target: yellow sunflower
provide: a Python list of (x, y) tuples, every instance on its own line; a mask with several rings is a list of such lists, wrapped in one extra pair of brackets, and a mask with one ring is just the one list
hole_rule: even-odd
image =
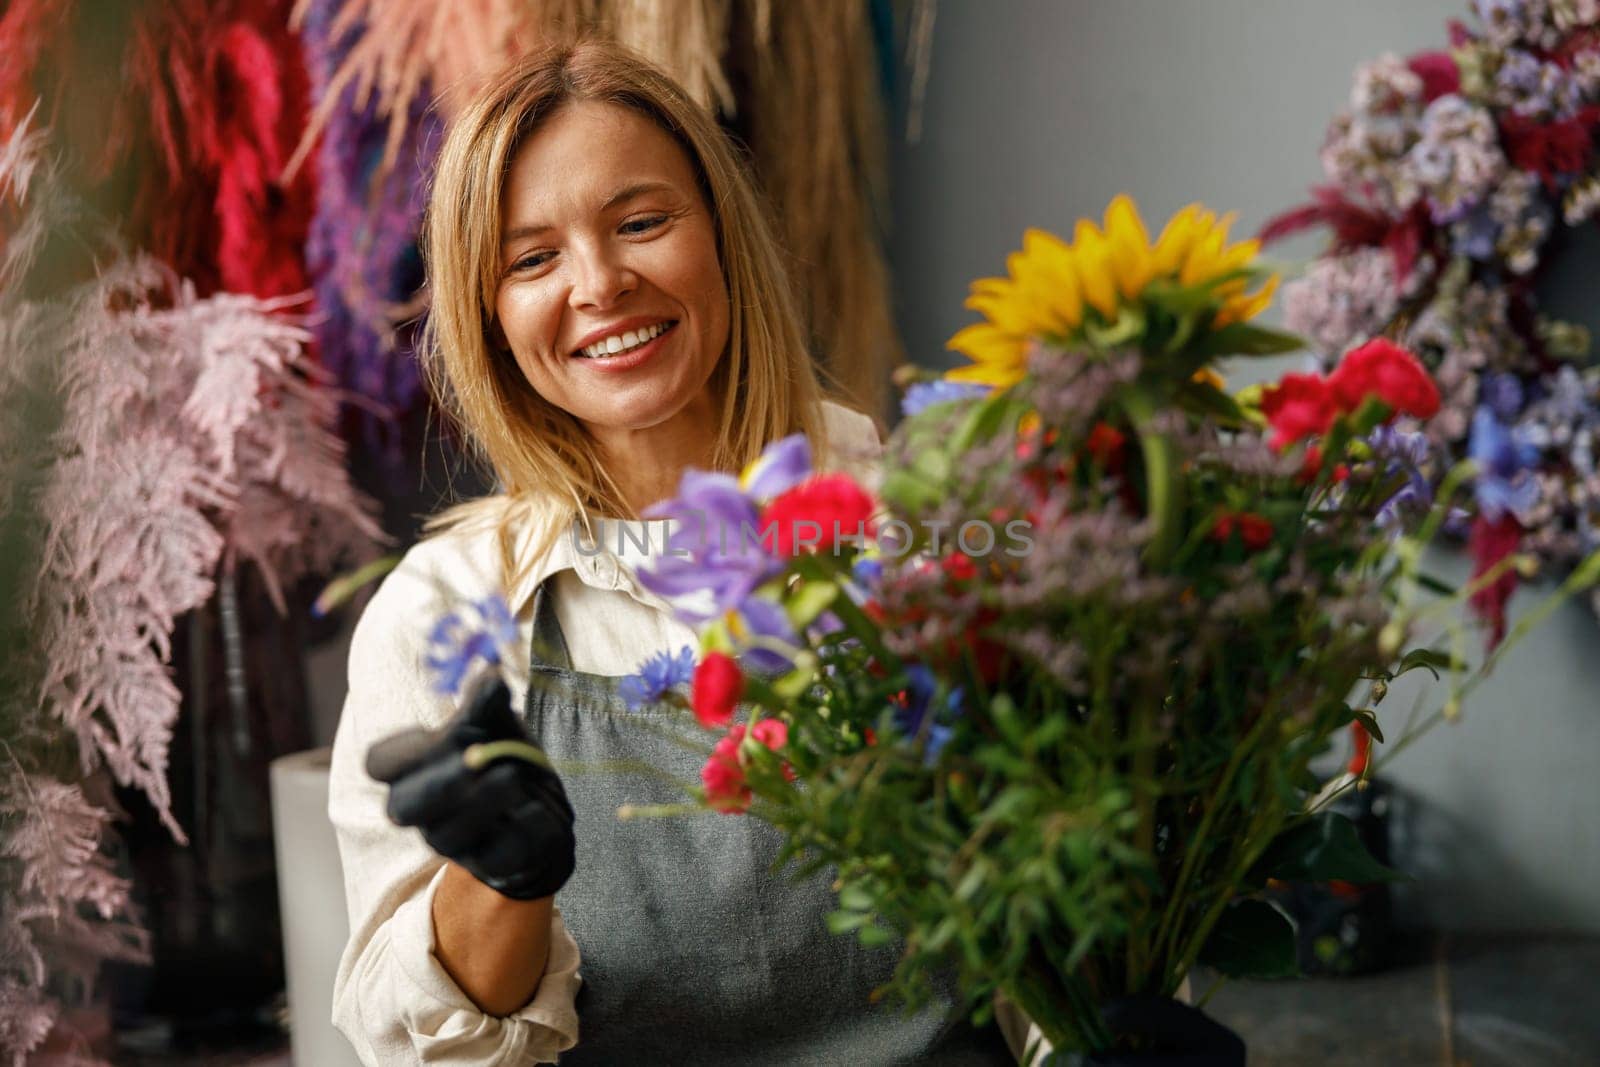
[[(1087, 218), (1076, 223), (1072, 244), (1037, 228), (1025, 232), (1022, 249), (1007, 258), (1008, 276), (974, 281), (966, 306), (984, 315), (986, 320), (961, 329), (946, 346), (969, 356), (975, 363), (949, 371), (946, 378), (1006, 387), (1024, 377), (1026, 352), (1031, 339), (1069, 341), (1078, 336), (1091, 312), (1103, 324), (1115, 322), (1123, 306), (1135, 304), (1154, 280), (1181, 286), (1197, 285), (1248, 268), (1259, 251), (1259, 241), (1249, 240), (1229, 245), (1226, 238), (1234, 216), (1218, 217), (1197, 205), (1187, 206), (1170, 219), (1153, 245), (1133, 199), (1121, 194), (1110, 203), (1100, 228)], [(1214, 288), (1215, 311), (1212, 329), (1253, 318), (1268, 305), (1277, 283), (1275, 275), (1251, 293), (1247, 277), (1230, 278)]]

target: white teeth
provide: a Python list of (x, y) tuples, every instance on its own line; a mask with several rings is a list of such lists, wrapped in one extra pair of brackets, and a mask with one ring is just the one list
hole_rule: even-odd
[(577, 355), (584, 358), (604, 358), (637, 347), (658, 336), (666, 330), (671, 323), (662, 322), (637, 331), (626, 331), (590, 345), (579, 351)]

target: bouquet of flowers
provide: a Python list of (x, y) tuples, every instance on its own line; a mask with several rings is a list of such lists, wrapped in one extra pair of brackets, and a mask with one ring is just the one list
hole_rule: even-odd
[(1417, 553), (1446, 515), (1421, 473), (1430, 445), (1417, 427), (1440, 408), (1436, 386), (1413, 355), (1383, 340), (1356, 349), (1329, 375), (1295, 374), (1244, 397), (1229, 396), (1213, 366), (1220, 357), (1289, 351), (1299, 340), (1251, 323), (1272, 295), (1252, 242), (1227, 243), (1228, 220), (1188, 207), (1152, 243), (1131, 200), (1117, 198), (1101, 226), (1081, 221), (1071, 243), (1031, 230), (1004, 277), (976, 282), (969, 305), (986, 317), (951, 340), (973, 363), (909, 390), (878, 497), (844, 474), (814, 474), (804, 437), (778, 441), (742, 476), (695, 471), (652, 514), (677, 521), (666, 551), (640, 577), (701, 628), (699, 661), (663, 656), (630, 681), (631, 700), (676, 702), (717, 735), (702, 775), (699, 803), (764, 819), (782, 830), (803, 873), (833, 867), (840, 900), (830, 926), (873, 943), (902, 938), (905, 950), (893, 986), (915, 1003), (935, 968), (952, 966), (975, 1003), (999, 991), (1024, 1008), (1056, 1050), (1107, 1050), (1138, 1039), (1118, 1032), (1106, 1006), (1128, 996), (1171, 997), (1199, 961), (1239, 976), (1293, 971), (1292, 928), (1260, 895), (1270, 879), (1376, 881), (1390, 875), (1364, 853), (1348, 820), (1317, 810), (1312, 762), (1351, 723), (1382, 740), (1374, 708), (1397, 673), (1456, 666), (1448, 654), (1405, 645), (1423, 616), (1448, 617), (1449, 601), (1425, 600)]
[[(1381, 58), (1358, 69), (1348, 104), (1330, 123), (1320, 157), (1329, 184), (1314, 190), (1314, 202), (1271, 221), (1261, 234), (1269, 241), (1311, 226), (1328, 226), (1334, 238), (1304, 278), (1285, 286), (1286, 321), (1330, 363), (1353, 345), (1384, 334), (1416, 353), (1436, 378), (1443, 408), (1425, 430), (1450, 459), (1471, 457), (1479, 467), (1472, 480), (1470, 546), (1479, 574), (1518, 548), (1563, 568), (1600, 546), (1600, 475), (1594, 458), (1600, 429), (1600, 377), (1591, 362), (1588, 330), (1541, 313), (1538, 283), (1572, 229), (1592, 220), (1600, 206), (1600, 5), (1593, 0), (1474, 0), (1475, 22), (1450, 25), (1450, 49)], [(1502, 633), (1505, 604), (1516, 584), (1515, 572), (1483, 590), (1475, 605)]]
[[(1422, 472), (1431, 446), (1420, 428), (1441, 406), (1436, 385), (1413, 355), (1382, 339), (1352, 351), (1331, 374), (1291, 374), (1275, 385), (1230, 396), (1213, 366), (1220, 357), (1287, 352), (1298, 339), (1251, 323), (1273, 293), (1251, 242), (1228, 243), (1228, 222), (1192, 205), (1151, 241), (1132, 201), (1118, 197), (1100, 224), (1080, 221), (1071, 243), (1031, 230), (1004, 277), (977, 281), (968, 305), (985, 316), (951, 340), (972, 364), (910, 388), (877, 491), (842, 473), (817, 472), (804, 436), (776, 441), (742, 474), (694, 471), (650, 514), (670, 521), (667, 545), (638, 575), (700, 630), (701, 649), (655, 657), (622, 684), (630, 705), (675, 704), (709, 732), (708, 757), (688, 807), (759, 818), (780, 829), (800, 875), (832, 870), (840, 907), (827, 919), (834, 933), (904, 946), (890, 989), (916, 1005), (951, 971), (981, 1018), (998, 992), (1025, 1010), (1058, 1056), (1149, 1050), (1158, 1042), (1138, 1025), (1139, 1006), (1166, 1006), (1197, 963), (1233, 976), (1293, 973), (1294, 930), (1265, 897), (1269, 881), (1373, 883), (1393, 876), (1364, 851), (1351, 822), (1331, 812), (1313, 763), (1346, 728), (1382, 742), (1376, 710), (1392, 678), (1411, 669), (1457, 670), (1456, 656), (1407, 643), (1432, 619), (1446, 626), (1459, 597), (1418, 570), (1419, 550), (1439, 529), (1466, 472), (1455, 471), (1436, 495)], [(1589, 561), (1566, 587), (1594, 580), (1600, 561)], [(1472, 683), (1453, 674), (1447, 712)], [(1480, 579), (1498, 581), (1512, 556)]]

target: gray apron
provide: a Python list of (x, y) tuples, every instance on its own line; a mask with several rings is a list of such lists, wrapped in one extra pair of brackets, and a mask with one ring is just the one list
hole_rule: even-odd
[(525, 715), (533, 736), (557, 764), (576, 815), (576, 871), (555, 899), (581, 952), (580, 1037), (562, 1064), (847, 1065), (926, 1063), (960, 1067), (1014, 1063), (996, 1027), (975, 1028), (963, 1018), (951, 1020), (949, 998), (910, 1018), (894, 1005), (872, 1005), (868, 994), (892, 975), (899, 946), (865, 950), (852, 935), (830, 935), (823, 920), (837, 903), (826, 874), (796, 884), (788, 872), (770, 871), (782, 841), (778, 831), (749, 816), (712, 814), (619, 820), (615, 811), (623, 804), (679, 803), (687, 799), (679, 783), (696, 781), (705, 757), (704, 735), (683, 712), (665, 707), (629, 712), (613, 677), (574, 671), (555, 611), (553, 575), (535, 592), (532, 663)]

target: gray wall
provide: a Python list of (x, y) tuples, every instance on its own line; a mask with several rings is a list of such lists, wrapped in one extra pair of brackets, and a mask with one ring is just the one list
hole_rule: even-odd
[[(1098, 216), (1117, 191), (1133, 193), (1151, 226), (1192, 199), (1240, 215), (1235, 234), (1247, 235), (1322, 179), (1316, 155), (1327, 120), (1346, 98), (1356, 63), (1368, 58), (1444, 46), (1447, 19), (1466, 15), (1466, 0), (939, 0), (922, 139), (895, 147), (892, 257), (900, 325), (914, 360), (939, 367), (955, 363), (943, 341), (974, 317), (961, 306), (970, 279), (999, 272), (1027, 225), (1068, 233), (1077, 216)], [(1407, 796), (1403, 864), (1420, 878), (1401, 901), (1409, 918), (1453, 928), (1600, 930), (1600, 700), (1600, 629), (1585, 608), (1569, 606), (1534, 640), (1517, 649), (1467, 704), (1462, 721), (1429, 735), (1397, 759), (1391, 773)], [(1310, 256), (1320, 239), (1308, 236), (1274, 249), (1278, 256)], [(1409, 705), (1410, 691), (1398, 686), (1385, 707), (1392, 725)], [(1281, 369), (1254, 366), (1230, 371), (1235, 385)], [(1464, 576), (1464, 562), (1446, 558), (1441, 567)]]

